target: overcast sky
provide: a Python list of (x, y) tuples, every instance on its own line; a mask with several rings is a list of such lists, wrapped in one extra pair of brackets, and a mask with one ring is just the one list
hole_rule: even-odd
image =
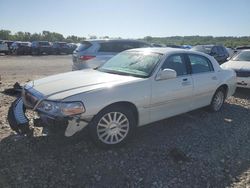
[(121, 0), (28, 0), (0, 0), (0, 29), (7, 29), (13, 32), (21, 31), (25, 31), (33, 33), (45, 30), (62, 33), (64, 36), (73, 35), (88, 37), (90, 35), (129, 38), (141, 38), (147, 36), (157, 36), (161, 37), (170, 36), (210, 35), (215, 36), (250, 36), (250, 0)]

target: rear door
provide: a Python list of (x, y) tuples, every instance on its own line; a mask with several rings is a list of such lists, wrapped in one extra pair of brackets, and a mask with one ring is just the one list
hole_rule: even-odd
[(152, 93), (151, 106), (150, 104), (151, 110), (151, 121), (155, 121), (169, 117), (175, 115), (189, 111), (192, 107), (192, 103), (193, 83), (186, 61), (184, 54), (175, 54), (168, 57), (164, 63), (161, 68), (163, 70), (167, 68), (175, 70), (177, 73), (177, 77), (172, 79), (160, 80), (153, 80), (152, 87)]
[(194, 88), (193, 93), (193, 102), (194, 108), (197, 108), (205, 106), (210, 104), (210, 103), (215, 91), (218, 84), (218, 79), (215, 72), (213, 67), (212, 64), (209, 59), (204, 56), (195, 54), (187, 54), (191, 69)]

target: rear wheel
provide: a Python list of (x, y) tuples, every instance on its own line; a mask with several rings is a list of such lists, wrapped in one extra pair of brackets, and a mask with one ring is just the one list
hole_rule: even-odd
[(91, 135), (95, 143), (96, 143), (100, 146), (104, 147), (108, 147), (117, 146), (125, 143), (135, 130), (136, 124), (135, 118), (131, 111), (131, 110), (128, 109), (123, 107), (117, 106), (112, 106), (103, 110), (96, 115), (93, 120), (89, 127), (90, 129)]
[(209, 107), (210, 111), (215, 112), (219, 111), (222, 107), (224, 103), (226, 95), (226, 93), (225, 89), (221, 88), (219, 88), (215, 93), (212, 99), (211, 103)]

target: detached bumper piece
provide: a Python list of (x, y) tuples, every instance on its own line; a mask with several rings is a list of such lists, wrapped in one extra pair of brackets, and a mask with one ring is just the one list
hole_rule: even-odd
[(17, 133), (22, 135), (26, 135), (29, 136), (33, 135), (33, 131), (31, 128), (30, 130), (29, 121), (25, 114), (25, 110), (26, 110), (22, 100), (22, 98), (19, 98), (14, 101), (9, 109), (8, 113), (8, 117), (7, 117), (9, 124), (12, 129), (13, 130)]

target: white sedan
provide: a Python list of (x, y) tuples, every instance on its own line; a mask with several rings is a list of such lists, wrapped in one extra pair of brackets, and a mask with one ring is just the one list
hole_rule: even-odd
[(40, 126), (52, 127), (59, 126), (62, 130), (65, 126), (65, 136), (71, 136), (87, 126), (93, 139), (97, 144), (104, 146), (112, 146), (124, 143), (132, 134), (137, 126), (140, 126), (203, 107), (208, 105), (211, 111), (220, 111), (225, 99), (230, 96), (235, 92), (236, 84), (236, 73), (232, 70), (226, 70), (222, 69), (214, 58), (203, 53), (185, 50), (166, 48), (146, 48), (144, 49), (134, 49), (125, 51), (115, 56), (100, 67), (94, 70), (90, 69), (60, 74), (33, 81), (27, 84), (23, 89), (22, 98), (18, 99), (14, 102), (9, 110), (8, 118), (11, 128), (21, 134), (30, 134), (30, 128), (29, 121), (25, 115), (25, 109), (30, 109), (37, 112), (41, 120)]
[(237, 87), (248, 88), (250, 88), (250, 50), (242, 50), (236, 55), (230, 59), (231, 60), (221, 65), (224, 68), (229, 68), (235, 70), (237, 77)]

